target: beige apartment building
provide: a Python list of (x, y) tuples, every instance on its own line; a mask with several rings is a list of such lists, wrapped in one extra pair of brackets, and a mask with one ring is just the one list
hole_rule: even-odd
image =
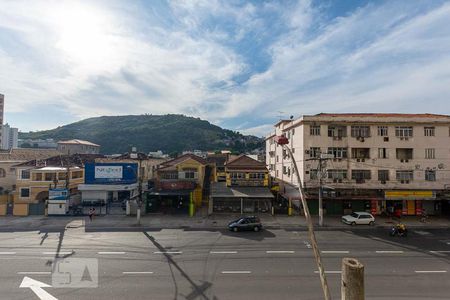
[(100, 145), (95, 144), (91, 142), (77, 139), (72, 139), (74, 140), (58, 141), (57, 146), (57, 150), (62, 153), (67, 155), (80, 154), (99, 154), (100, 152)]
[[(301, 178), (306, 189), (310, 208), (314, 214), (318, 211), (318, 198), (319, 176), (322, 177), (324, 189), (324, 209), (326, 214), (339, 214), (364, 210), (376, 214), (389, 213), (398, 213), (404, 215), (419, 215), (424, 210), (429, 214), (450, 214), (450, 116), (429, 114), (322, 114), (304, 116), (298, 119), (282, 120), (275, 125), (275, 130), (266, 137), (266, 163), (273, 178), (280, 182), (280, 195), (287, 201), (297, 200), (298, 196), (294, 188), (298, 184), (291, 161), (285, 151), (275, 143), (274, 136), (284, 135), (289, 141), (288, 147), (292, 150), (295, 161), (298, 165)], [(327, 158), (322, 161), (322, 172), (318, 174), (320, 156)]]

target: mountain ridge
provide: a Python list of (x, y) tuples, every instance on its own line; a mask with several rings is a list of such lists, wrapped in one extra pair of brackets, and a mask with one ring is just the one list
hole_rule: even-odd
[(147, 114), (140, 115), (104, 116), (85, 119), (49, 130), (21, 133), (18, 138), (25, 139), (43, 139), (52, 138), (56, 140), (79, 139), (86, 140), (101, 145), (101, 153), (106, 154), (122, 153), (130, 151), (131, 147), (136, 147), (140, 151), (145, 152), (161, 150), (167, 153), (179, 153), (185, 150), (221, 150), (225, 149), (237, 152), (245, 152), (261, 148), (263, 143), (262, 139), (254, 136), (243, 135), (238, 132), (222, 128), (203, 119), (177, 114), (157, 115)]

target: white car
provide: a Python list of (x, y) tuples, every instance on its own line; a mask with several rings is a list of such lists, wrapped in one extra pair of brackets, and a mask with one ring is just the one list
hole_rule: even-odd
[(364, 212), (354, 212), (350, 215), (346, 215), (342, 217), (342, 222), (346, 224), (353, 225), (361, 224), (366, 225), (374, 225), (375, 219), (370, 213)]

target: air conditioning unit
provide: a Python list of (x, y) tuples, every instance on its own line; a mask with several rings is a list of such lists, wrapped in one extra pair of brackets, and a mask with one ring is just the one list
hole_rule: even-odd
[(402, 185), (403, 184), (406, 182), (403, 180), (400, 181)]
[(365, 140), (364, 136), (363, 138), (362, 136), (360, 139), (361, 142), (364, 142)]
[(400, 140), (404, 140), (404, 138), (402, 137), (400, 137)]
[(361, 159), (361, 162), (365, 162), (365, 159)]
[(342, 183), (344, 181), (342, 179), (338, 179), (338, 183)]
[(387, 181), (383, 180), (382, 179), (381, 184), (386, 184), (386, 182)]
[(403, 163), (404, 161), (404, 159), (400, 159), (400, 162)]
[(361, 160), (359, 159), (357, 159), (357, 162), (361, 162)]
[(333, 179), (333, 182), (336, 183), (338, 182), (338, 179)]
[(388, 142), (389, 141), (389, 137), (384, 137), (384, 142)]
[(333, 136), (333, 140), (337, 140), (339, 138), (337, 136)]
[(405, 163), (408, 163), (410, 161), (407, 159), (406, 158)]
[(363, 179), (356, 179), (356, 183), (359, 184), (365, 183), (365, 180)]
[(308, 155), (310, 154), (310, 150), (305, 150), (305, 154)]
[(409, 180), (405, 180), (405, 184), (409, 184), (411, 182)]
[(340, 158), (338, 158), (338, 161), (341, 162), (343, 160)]
[(406, 142), (407, 141), (410, 139), (407, 137), (404, 138)]

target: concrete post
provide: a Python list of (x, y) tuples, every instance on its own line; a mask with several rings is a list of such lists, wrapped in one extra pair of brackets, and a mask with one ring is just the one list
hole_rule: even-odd
[(360, 263), (357, 259), (351, 258), (344, 258), (342, 261), (342, 268), (341, 291), (341, 300), (364, 300), (365, 297), (364, 292), (364, 265)]

